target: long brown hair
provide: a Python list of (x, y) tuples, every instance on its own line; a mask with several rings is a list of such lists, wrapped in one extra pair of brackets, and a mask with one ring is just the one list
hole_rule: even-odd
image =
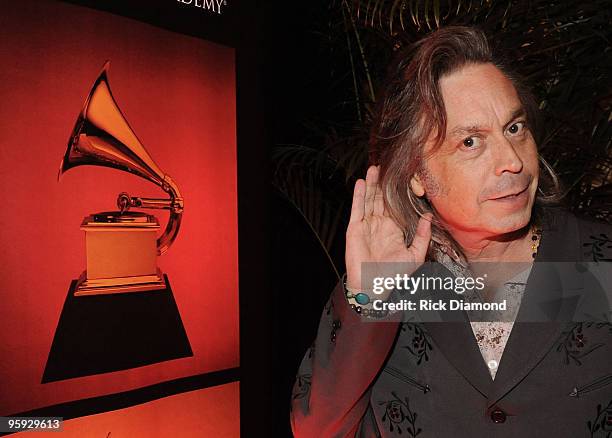
[[(446, 113), (439, 85), (439, 80), (469, 64), (492, 63), (513, 83), (526, 114), (527, 124), (538, 145), (541, 137), (537, 118), (538, 110), (534, 97), (519, 76), (510, 69), (504, 59), (493, 51), (485, 34), (477, 28), (458, 26), (449, 26), (433, 32), (399, 54), (391, 65), (382, 97), (379, 101), (370, 137), (370, 163), (380, 165), (379, 179), (388, 211), (404, 232), (407, 246), (412, 241), (419, 217), (427, 212), (433, 212), (433, 208), (425, 197), (418, 197), (411, 192), (410, 179), (420, 171), (424, 161), (423, 150), (425, 143), (432, 136), (434, 143), (433, 152), (442, 144), (446, 131)], [(560, 183), (552, 168), (540, 157), (541, 169), (536, 204), (555, 203), (561, 198)], [(437, 250), (441, 250), (465, 261), (465, 256), (458, 245), (435, 217), (432, 223), (432, 244), (428, 257), (437, 259)]]

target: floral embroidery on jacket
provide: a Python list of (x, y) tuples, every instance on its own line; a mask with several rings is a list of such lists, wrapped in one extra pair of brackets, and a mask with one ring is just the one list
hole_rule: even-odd
[(433, 350), (432, 344), (427, 333), (420, 324), (412, 323), (403, 323), (401, 329), (403, 331), (409, 331), (414, 333), (410, 344), (402, 347), (405, 348), (417, 359), (417, 365), (420, 365), (423, 359), (428, 362), (429, 357), (427, 352)]
[(565, 364), (569, 365), (572, 360), (577, 366), (582, 364), (581, 359), (604, 345), (604, 343), (590, 343), (590, 340), (583, 334), (583, 328), (588, 328), (593, 327), (599, 329), (608, 326), (612, 334), (612, 325), (607, 322), (579, 322), (573, 324), (569, 330), (563, 332), (559, 341), (557, 348), (557, 352), (562, 352), (565, 356)]
[(337, 319), (332, 322), (332, 327), (330, 335), (330, 341), (333, 343), (335, 343), (337, 335), (337, 331), (341, 328), (341, 321), (338, 319)]
[(388, 401), (382, 401), (378, 403), (385, 406), (385, 412), (382, 418), (382, 422), (388, 422), (390, 432), (396, 432), (401, 435), (404, 431), (408, 432), (408, 437), (415, 437), (421, 433), (422, 429), (416, 427), (416, 423), (417, 413), (410, 409), (408, 396), (403, 399), (405, 400), (400, 399), (395, 392), (392, 392), (393, 399)]
[(608, 438), (612, 437), (612, 401), (611, 399), (607, 406), (603, 409), (601, 404), (597, 404), (597, 414), (593, 421), (587, 421), (587, 427), (592, 437), (602, 437)]
[(612, 249), (612, 240), (608, 238), (607, 234), (601, 233), (597, 236), (591, 235), (589, 237), (591, 241), (583, 244), (584, 247), (590, 247), (590, 250), (585, 252), (585, 256), (592, 256), (593, 261), (597, 262), (602, 261), (612, 261), (612, 258), (604, 257), (604, 248), (608, 249)]
[(297, 376), (292, 399), (299, 399), (303, 398), (307, 395), (310, 390), (312, 374), (303, 374)]

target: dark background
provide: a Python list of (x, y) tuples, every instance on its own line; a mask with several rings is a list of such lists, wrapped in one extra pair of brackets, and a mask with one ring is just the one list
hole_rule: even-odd
[[(308, 225), (286, 198), (268, 182), (270, 198), (269, 218), (270, 228), (270, 268), (272, 315), (272, 353), (271, 368), (273, 375), (271, 401), (274, 437), (292, 437), (289, 422), (289, 408), (293, 381), (304, 353), (314, 340), (322, 309), (337, 280), (335, 274)], [(337, 109), (329, 107), (336, 97), (330, 93), (331, 85), (330, 70), (332, 53), (325, 49), (325, 37), (321, 32), (327, 24), (326, 17), (330, 2), (318, 1), (302, 1), (280, 6), (267, 5), (263, 21), (264, 25), (262, 43), (265, 110), (267, 117), (267, 137), (270, 146), (308, 142), (312, 134), (312, 123)], [(270, 165), (270, 174), (275, 169)]]

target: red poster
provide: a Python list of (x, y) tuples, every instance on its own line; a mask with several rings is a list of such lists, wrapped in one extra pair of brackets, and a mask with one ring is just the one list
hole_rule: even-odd
[[(239, 366), (238, 317), (235, 49), (108, 13), (56, 1), (29, 1), (4, 4), (0, 16), (0, 97), (0, 198), (4, 201), (0, 214), (2, 316), (0, 323), (0, 415), (4, 416), (66, 402), (127, 391), (166, 381), (233, 368)], [(159, 185), (132, 171), (102, 164), (79, 165), (65, 172), (58, 182), (58, 172), (79, 113), (106, 60), (110, 62), (106, 78), (118, 109), (156, 166), (175, 181), (185, 202), (179, 230), (169, 249), (155, 260), (169, 284), (165, 301), (153, 301), (158, 309), (134, 298), (128, 308), (114, 299), (131, 294), (95, 296), (101, 306), (87, 296), (73, 297), (71, 288), (90, 262), (81, 221), (93, 213), (117, 211), (116, 198), (122, 191), (141, 198), (168, 199), (168, 193)], [(185, 348), (172, 352), (158, 342), (161, 333), (176, 333)], [(161, 236), (169, 218), (169, 210), (131, 208), (155, 216), (161, 225), (156, 235)], [(102, 356), (93, 366), (77, 366), (85, 353)], [(155, 352), (142, 351), (148, 342), (157, 347)], [(54, 373), (43, 380), (53, 361)], [(125, 142), (109, 154), (125, 149)], [(120, 132), (105, 132), (120, 139)], [(53, 347), (62, 344), (53, 356)], [(118, 114), (97, 115), (112, 118)], [(100, 335), (108, 329), (112, 335)]]

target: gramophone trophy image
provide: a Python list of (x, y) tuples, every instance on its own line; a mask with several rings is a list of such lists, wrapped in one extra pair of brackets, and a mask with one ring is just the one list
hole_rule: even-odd
[[(177, 237), (183, 213), (184, 201), (174, 180), (159, 168), (132, 130), (119, 108), (110, 90), (108, 79), (109, 60), (107, 61), (89, 93), (69, 140), (67, 149), (59, 170), (58, 179), (69, 169), (83, 165), (106, 166), (134, 174), (153, 182), (169, 194), (169, 199), (134, 197), (125, 192), (118, 195), (117, 202), (118, 211), (102, 212), (89, 215), (83, 219), (81, 230), (85, 231), (87, 263), (86, 269), (79, 278), (74, 292), (74, 296), (160, 290), (166, 287), (163, 276), (157, 265), (157, 256), (165, 253)], [(156, 217), (147, 213), (129, 211), (131, 207), (170, 210), (169, 220), (163, 234), (157, 239), (157, 232), (160, 226)]]
[[(58, 180), (67, 170), (82, 165), (105, 166), (134, 174), (154, 183), (169, 195), (168, 199), (137, 197), (124, 192), (119, 194), (117, 200), (118, 210), (90, 214), (83, 219), (80, 229), (85, 231), (86, 249), (86, 269), (77, 280), (72, 281), (57, 327), (43, 376), (42, 383), (133, 368), (174, 359), (194, 356), (167, 276), (157, 267), (157, 256), (165, 253), (177, 237), (183, 213), (183, 199), (174, 180), (162, 171), (133, 132), (114, 99), (109, 86), (107, 61), (95, 82), (76, 121), (59, 171)], [(168, 223), (163, 233), (157, 237), (160, 226), (155, 216), (141, 212), (133, 212), (130, 208), (166, 209), (170, 211)]]

